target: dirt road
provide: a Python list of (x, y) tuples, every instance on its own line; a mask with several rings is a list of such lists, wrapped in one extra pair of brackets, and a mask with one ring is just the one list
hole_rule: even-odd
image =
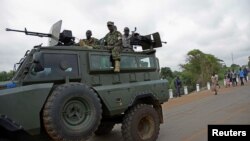
[[(221, 88), (218, 95), (214, 95), (209, 91), (203, 91), (198, 93), (194, 93), (177, 98), (172, 99), (163, 105), (164, 119), (165, 123), (161, 125), (160, 133), (159, 136), (158, 141), (207, 141), (207, 124), (250, 124), (250, 81), (244, 86), (240, 86), (228, 88)], [(88, 141), (114, 141), (123, 140), (120, 131), (120, 125), (116, 125), (112, 132), (108, 135), (100, 137), (94, 136)]]

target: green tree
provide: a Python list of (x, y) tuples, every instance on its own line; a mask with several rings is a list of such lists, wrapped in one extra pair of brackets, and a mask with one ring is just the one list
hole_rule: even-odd
[(169, 79), (173, 78), (173, 73), (171, 69), (172, 68), (166, 67), (162, 67), (160, 73), (162, 79)]
[(161, 74), (160, 72), (161, 76), (162, 79), (167, 79), (168, 81), (168, 87), (174, 89), (175, 89), (174, 86), (174, 81), (176, 77), (176, 76), (180, 76), (180, 72), (176, 71), (173, 72), (171, 69), (172, 68), (166, 67), (162, 67), (161, 70)]
[(232, 64), (231, 66), (231, 70), (232, 69), (236, 70), (240, 68), (240, 65), (234, 64)]
[(13, 71), (5, 72), (7, 71), (4, 71), (0, 72), (0, 81), (7, 81), (11, 79), (13, 77), (14, 73)]
[(217, 72), (217, 74), (222, 66), (220, 62), (221, 62), (221, 60), (210, 54), (206, 54), (197, 49), (196, 49), (189, 51), (187, 54), (187, 59), (186, 64), (182, 64), (180, 65), (183, 71), (182, 74), (183, 79), (187, 85), (194, 85), (197, 83), (202, 84), (200, 85), (205, 86), (208, 81), (210, 81), (211, 74), (214, 72)]

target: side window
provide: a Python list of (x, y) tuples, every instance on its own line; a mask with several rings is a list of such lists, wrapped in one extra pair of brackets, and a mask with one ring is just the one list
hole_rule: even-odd
[(121, 59), (121, 68), (127, 69), (132, 68), (137, 68), (138, 66), (136, 59), (136, 57), (134, 56), (122, 56)]
[(106, 70), (111, 68), (112, 66), (112, 65), (110, 61), (110, 56), (108, 55), (95, 54), (91, 54), (90, 57), (90, 69), (93, 70)]
[(48, 53), (44, 53), (43, 56), (42, 67), (43, 65), (44, 70), (39, 72), (33, 72), (33, 76), (31, 77), (42, 79), (42, 78), (51, 77), (56, 78), (64, 76), (77, 77), (79, 73), (78, 70), (78, 63), (77, 54), (64, 54)]
[[(156, 67), (156, 65), (155, 58), (150, 56), (145, 56), (127, 55), (121, 55), (120, 66), (121, 70), (136, 70), (138, 71), (142, 69), (155, 69)], [(108, 71), (113, 70), (113, 66), (111, 61), (110, 54), (104, 54), (92, 53), (89, 55), (89, 59), (90, 71)]]
[(67, 73), (71, 75), (78, 75), (78, 66), (77, 55), (75, 54), (54, 54), (46, 53), (48, 54), (44, 54), (44, 69), (47, 70), (45, 69), (52, 71), (53, 74), (62, 74), (62, 75)]
[(154, 68), (156, 66), (154, 61), (153, 57), (139, 57), (139, 67), (142, 68)]

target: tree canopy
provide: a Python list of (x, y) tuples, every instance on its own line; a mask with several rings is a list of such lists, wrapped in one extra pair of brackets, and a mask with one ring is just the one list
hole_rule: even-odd
[(13, 71), (5, 72), (7, 71), (4, 71), (0, 72), (0, 81), (7, 81), (11, 79), (13, 77), (14, 73)]
[(182, 64), (180, 65), (183, 71), (182, 74), (186, 81), (191, 84), (200, 83), (198, 84), (205, 85), (209, 80), (210, 82), (211, 75), (214, 73), (219, 73), (219, 72), (222, 67), (222, 63), (221, 65), (222, 60), (219, 59), (213, 55), (204, 53), (201, 51), (197, 49), (196, 49), (189, 51), (187, 54), (186, 64)]

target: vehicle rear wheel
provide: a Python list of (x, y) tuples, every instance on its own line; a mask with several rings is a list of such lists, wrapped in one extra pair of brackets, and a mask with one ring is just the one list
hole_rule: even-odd
[(111, 132), (115, 124), (114, 122), (104, 121), (103, 120), (96, 131), (95, 130), (95, 135), (99, 136), (107, 134)]
[(122, 133), (124, 140), (129, 141), (155, 141), (158, 137), (159, 132), (160, 128), (159, 116), (157, 112), (153, 107), (154, 106), (143, 104), (138, 104), (130, 109), (126, 114), (123, 120), (122, 125)]
[(60, 141), (72, 141), (76, 140), (79, 141), (83, 141), (89, 138), (97, 128), (100, 123), (102, 115), (102, 110), (100, 100), (95, 92), (91, 89), (85, 85), (80, 83), (70, 83), (68, 84), (64, 84), (57, 87), (56, 88), (49, 97), (44, 107), (43, 112), (43, 120), (45, 129), (48, 134), (53, 140)]

